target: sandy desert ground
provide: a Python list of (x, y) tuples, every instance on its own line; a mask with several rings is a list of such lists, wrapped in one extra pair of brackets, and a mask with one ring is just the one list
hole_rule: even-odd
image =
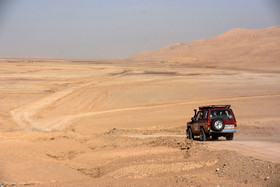
[[(220, 66), (202, 66), (197, 63), (155, 63), (120, 61), (71, 61), (3, 59), (0, 64), (0, 184), (11, 186), (158, 186), (280, 186), (280, 106), (280, 68), (268, 67), (264, 70), (251, 66), (238, 67)], [(185, 140), (185, 124), (193, 115), (193, 109), (208, 104), (231, 104), (238, 122), (238, 131), (233, 141), (226, 141), (223, 137), (216, 141), (201, 142)]]

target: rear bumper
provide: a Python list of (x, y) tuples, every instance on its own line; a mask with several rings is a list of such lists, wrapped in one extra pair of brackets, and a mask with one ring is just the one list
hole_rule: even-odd
[(224, 129), (221, 131), (214, 131), (210, 129), (210, 133), (232, 133), (236, 132), (236, 129)]

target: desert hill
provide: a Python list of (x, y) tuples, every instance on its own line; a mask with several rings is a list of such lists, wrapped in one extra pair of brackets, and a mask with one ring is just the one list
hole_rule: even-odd
[(279, 62), (280, 56), (280, 52), (279, 48), (280, 44), (280, 26), (257, 30), (239, 29), (234, 29), (222, 34), (206, 40), (201, 40), (185, 43), (173, 44), (154, 51), (149, 51), (141, 52), (131, 57), (130, 60), (137, 61), (154, 61), (177, 62), (238, 62), (271, 63), (275, 63)]

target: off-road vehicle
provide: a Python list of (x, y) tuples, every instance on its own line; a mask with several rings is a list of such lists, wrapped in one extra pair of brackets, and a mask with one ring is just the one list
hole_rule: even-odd
[(230, 105), (211, 105), (209, 106), (203, 106), (199, 107), (199, 112), (195, 108), (194, 113), (195, 111), (194, 117), (192, 117), (190, 122), (187, 123), (187, 127), (186, 132), (188, 140), (189, 139), (193, 139), (195, 135), (196, 136), (199, 136), (200, 141), (206, 141), (211, 136), (213, 140), (217, 140), (220, 136), (226, 137), (226, 140), (233, 140), (234, 134), (236, 130), (237, 125), (235, 117)]

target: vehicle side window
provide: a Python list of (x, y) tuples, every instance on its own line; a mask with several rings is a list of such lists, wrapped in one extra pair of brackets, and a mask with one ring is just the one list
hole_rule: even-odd
[(206, 119), (207, 119), (207, 111), (199, 111), (196, 118), (197, 120)]
[(208, 111), (204, 111), (203, 119), (207, 119), (207, 117)]

